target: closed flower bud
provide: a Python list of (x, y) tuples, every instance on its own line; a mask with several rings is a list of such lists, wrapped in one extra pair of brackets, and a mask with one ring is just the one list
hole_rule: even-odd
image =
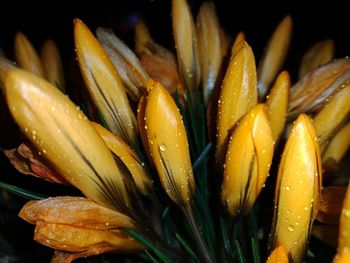
[(266, 262), (267, 263), (289, 263), (288, 256), (285, 250), (282, 246), (278, 246), (272, 251)]

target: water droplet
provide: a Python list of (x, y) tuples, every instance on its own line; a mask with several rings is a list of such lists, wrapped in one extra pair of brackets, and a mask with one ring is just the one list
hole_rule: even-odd
[(159, 150), (163, 152), (165, 152), (167, 150), (167, 146), (165, 144), (161, 144), (159, 147)]
[(288, 191), (292, 188), (289, 186), (285, 186), (285, 190)]
[(289, 232), (293, 232), (294, 230), (294, 226), (292, 225), (288, 225), (287, 229), (288, 229)]

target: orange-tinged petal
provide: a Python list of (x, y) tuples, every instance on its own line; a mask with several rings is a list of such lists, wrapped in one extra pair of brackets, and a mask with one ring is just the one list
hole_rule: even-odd
[(84, 23), (78, 19), (74, 19), (74, 36), (76, 51), (80, 68), (87, 87), (95, 103), (99, 109), (104, 120), (110, 130), (131, 144), (136, 142), (137, 134), (137, 128), (136, 119), (129, 104), (123, 84), (117, 72), (112, 63), (98, 41)]
[(245, 41), (241, 43), (241, 47), (231, 58), (222, 86), (218, 103), (217, 126), (217, 136), (216, 155), (217, 163), (220, 167), (224, 161), (230, 131), (239, 119), (257, 103), (256, 72), (254, 55), (250, 46)]
[(315, 44), (307, 50), (302, 59), (301, 64), (299, 70), (299, 78), (303, 77), (306, 74), (312, 70), (328, 62), (333, 59), (334, 53), (334, 41), (330, 39), (326, 39)]
[(264, 99), (269, 89), (271, 84), (280, 70), (280, 69), (283, 64), (286, 57), (291, 39), (292, 27), (292, 19), (289, 15), (283, 18), (283, 19), (276, 28), (269, 41), (268, 46), (262, 59), (259, 64), (258, 73), (259, 82), (258, 80), (259, 93), (259, 97)]
[(289, 92), (291, 84), (290, 79), (289, 73), (283, 70), (278, 76), (267, 98), (266, 103), (268, 107), (268, 116), (270, 123), (273, 137), (274, 141), (278, 141), (279, 138), (284, 129), (285, 125), (288, 107), (289, 99)]
[(303, 258), (313, 222), (319, 209), (321, 185), (321, 171), (322, 173), (320, 155), (315, 132), (311, 122), (310, 118), (305, 115), (300, 115), (293, 126), (284, 149), (279, 166), (275, 192), (275, 203), (274, 218), (270, 236), (269, 247), (273, 248), (280, 245), (284, 247), (289, 255), (292, 262), (301, 262)]
[(348, 123), (342, 127), (331, 140), (324, 153), (322, 157), (323, 162), (326, 162), (330, 157), (338, 163), (340, 162), (342, 158), (347, 152), (350, 146), (350, 123)]
[(278, 246), (272, 251), (266, 262), (267, 263), (289, 263), (288, 256), (285, 250), (282, 246)]
[(345, 254), (338, 256), (340, 255), (336, 255), (336, 256), (333, 261), (333, 263), (346, 263), (350, 262), (350, 252), (346, 252), (348, 253), (343, 253)]
[(236, 216), (240, 214), (246, 214), (249, 212), (263, 187), (267, 178), (273, 155), (274, 146), (270, 127), (263, 104), (259, 104), (246, 114), (240, 121), (238, 125), (235, 129), (229, 143), (228, 150), (226, 156), (223, 182), (221, 196), (222, 202), (227, 208), (229, 212), (232, 216)]
[(137, 155), (132, 148), (123, 141), (123, 140), (112, 133), (99, 124), (94, 122), (90, 123), (99, 134), (102, 138), (111, 151), (123, 162), (130, 172), (132, 176), (137, 188), (141, 193), (145, 195), (149, 192), (152, 187), (152, 181), (146, 171), (143, 164), (140, 160)]
[(212, 93), (216, 83), (222, 60), (221, 47), (220, 28), (219, 21), (218, 21), (214, 4), (210, 2), (204, 2), (201, 6), (197, 18), (197, 28), (198, 38), (199, 56), (201, 69), (201, 73), (203, 89), (203, 96), (205, 104), (207, 106), (211, 98)]
[(172, 16), (173, 32), (175, 40), (179, 69), (186, 86), (186, 88), (192, 91), (199, 88), (200, 78), (200, 72), (199, 57), (197, 35), (195, 26), (191, 12), (190, 8), (186, 0), (172, 0)]
[(54, 41), (50, 40), (46, 40), (43, 45), (41, 52), (41, 59), (45, 73), (46, 79), (51, 83), (56, 86), (63, 92), (65, 92), (65, 82), (62, 62), (58, 48)]
[(20, 67), (40, 77), (45, 78), (45, 74), (43, 66), (39, 57), (39, 56), (30, 42), (26, 36), (21, 32), (17, 32), (14, 43), (14, 49), (17, 63), (18, 63)]
[(350, 183), (347, 187), (347, 189), (344, 201), (340, 219), (339, 229), (338, 244), (337, 255), (341, 256), (342, 255), (346, 253), (349, 253), (350, 249)]
[(115, 229), (125, 227), (135, 229), (135, 225), (131, 219), (125, 215), (114, 210), (109, 209), (98, 204), (86, 198), (78, 197), (63, 196), (61, 197), (54, 197), (38, 201), (30, 201), (23, 207), (19, 213), (19, 216), (30, 223), (35, 224), (40, 221), (48, 223), (68, 225), (73, 227), (100, 230)]
[(149, 93), (145, 113), (145, 127), (148, 139), (151, 154), (163, 187), (172, 200), (178, 205), (182, 207), (189, 207), (191, 203), (194, 190), (194, 180), (188, 145), (187, 136), (183, 121), (175, 102), (171, 96), (160, 83), (149, 81), (148, 87)]
[(130, 202), (124, 182), (123, 175), (116, 164), (111, 153), (101, 138), (91, 125), (83, 112), (55, 87), (48, 82), (32, 74), (22, 70), (10, 70), (6, 75), (5, 81), (6, 99), (12, 115), (22, 131), (52, 165), (60, 175), (83, 192), (88, 197), (99, 203), (114, 209), (130, 207)]
[(35, 230), (34, 239), (38, 242), (42, 244), (55, 249), (73, 252), (80, 252), (90, 250), (96, 247), (109, 247), (113, 250), (118, 251), (130, 251), (130, 252), (142, 250), (143, 248), (139, 243), (130, 237), (118, 230), (108, 230), (110, 231), (91, 229), (79, 228), (67, 225), (59, 224), (55, 224), (38, 221)]
[(345, 84), (341, 90), (336, 93), (318, 114), (314, 117), (314, 121), (313, 123), (316, 131), (320, 146), (322, 154), (326, 149), (331, 140), (336, 133), (341, 127), (344, 122), (348, 116), (350, 111), (350, 81)]

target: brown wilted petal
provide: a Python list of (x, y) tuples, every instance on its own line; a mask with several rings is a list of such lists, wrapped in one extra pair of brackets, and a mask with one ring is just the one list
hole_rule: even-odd
[(322, 190), (320, 204), (320, 208), (316, 218), (319, 221), (327, 224), (338, 225), (341, 212), (344, 198), (345, 197), (346, 187), (341, 187), (334, 186), (330, 187), (327, 187)]
[(101, 254), (113, 251), (115, 249), (111, 247), (98, 246), (100, 247), (94, 247), (93, 249), (81, 252), (76, 253), (72, 252), (68, 252), (57, 250), (55, 250), (54, 254), (50, 262), (51, 263), (70, 263), (74, 260), (80, 258), (84, 258)]

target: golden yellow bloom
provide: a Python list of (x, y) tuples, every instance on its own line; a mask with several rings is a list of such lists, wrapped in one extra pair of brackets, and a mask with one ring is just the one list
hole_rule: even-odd
[(237, 51), (238, 44), (242, 41), (245, 41), (246, 39), (245, 35), (242, 31), (240, 32), (236, 35), (235, 39), (231, 48), (231, 55), (233, 55), (233, 53)]
[(264, 185), (268, 175), (273, 155), (274, 145), (270, 127), (263, 104), (259, 104), (246, 114), (240, 121), (237, 127), (236, 127), (230, 140), (226, 156), (223, 182), (221, 196), (222, 203), (226, 206), (229, 212), (232, 216), (236, 216), (240, 214), (248, 214)]
[(83, 112), (55, 87), (48, 82), (25, 71), (16, 69), (8, 71), (5, 78), (5, 89), (7, 102), (12, 115), (22, 131), (38, 150), (66, 180), (81, 190), (86, 196), (99, 203), (110, 208), (124, 210), (130, 207), (130, 202), (124, 182), (123, 175), (117, 166), (111, 153), (101, 138), (90, 124)]
[(99, 124), (94, 122), (90, 123), (99, 134), (102, 138), (111, 151), (123, 162), (130, 172), (137, 188), (142, 194), (146, 195), (150, 190), (152, 186), (152, 182), (149, 176), (145, 170), (144, 165), (140, 160), (134, 150), (121, 139), (109, 131)]
[(303, 56), (299, 70), (299, 78), (303, 77), (304, 75), (308, 73), (312, 70), (322, 65), (327, 63), (333, 59), (334, 51), (335, 47), (334, 46), (334, 41), (330, 39), (327, 39), (322, 41), (318, 42), (309, 49), (307, 51)]
[(290, 16), (285, 16), (276, 28), (269, 41), (268, 46), (262, 59), (259, 64), (258, 73), (259, 82), (258, 80), (259, 96), (260, 98), (264, 98), (268, 91), (272, 82), (275, 78), (284, 62), (288, 51), (291, 39), (292, 27), (292, 20)]
[(336, 256), (334, 259), (333, 263), (346, 263), (350, 262), (350, 252), (348, 252), (340, 256)]
[(214, 4), (209, 2), (204, 2), (201, 6), (197, 18), (197, 24), (199, 55), (201, 70), (204, 103), (207, 106), (211, 98), (211, 95), (215, 86), (217, 78), (220, 68), (222, 60), (221, 48), (220, 27), (219, 22), (217, 18)]
[(275, 248), (270, 255), (267, 260), (266, 263), (289, 263), (288, 256), (285, 250), (282, 246), (279, 246)]
[(332, 137), (334, 136), (346, 119), (350, 111), (350, 82), (347, 82), (340, 91), (335, 94), (331, 99), (315, 117), (313, 122), (319, 142), (322, 154), (326, 149)]
[(281, 245), (285, 248), (291, 261), (297, 263), (302, 261), (313, 221), (319, 209), (322, 171), (321, 166), (320, 154), (316, 135), (313, 127), (310, 118), (305, 115), (300, 115), (294, 124), (283, 152), (279, 166), (275, 192), (275, 205), (274, 216), (269, 245), (271, 249)]
[(342, 158), (346, 153), (350, 146), (350, 123), (348, 123), (342, 127), (331, 140), (327, 148), (322, 156), (323, 163), (324, 162), (331, 158), (338, 163), (339, 163)]
[(129, 104), (125, 89), (117, 72), (112, 63), (97, 40), (83, 22), (78, 19), (74, 19), (74, 35), (76, 51), (81, 71), (87, 87), (94, 101), (101, 113), (109, 129), (110, 130), (131, 144), (135, 143), (137, 136), (137, 128), (136, 119)]
[(218, 103), (217, 126), (217, 136), (216, 155), (217, 163), (220, 167), (224, 161), (229, 135), (231, 130), (239, 119), (257, 103), (256, 71), (254, 55), (250, 46), (245, 42), (241, 42), (240, 49), (232, 55), (222, 86)]
[(65, 92), (65, 82), (64, 78), (63, 67), (59, 51), (54, 41), (50, 40), (48, 40), (44, 42), (41, 52), (41, 59), (45, 73), (46, 79), (51, 83), (56, 86), (63, 92)]
[(174, 36), (178, 62), (180, 72), (184, 81), (186, 88), (192, 91), (199, 88), (200, 76), (201, 72), (200, 71), (198, 46), (196, 30), (191, 12), (191, 11), (186, 0), (172, 0), (172, 16), (173, 32)]
[(149, 93), (145, 113), (145, 127), (147, 135), (148, 143), (152, 157), (163, 187), (172, 200), (178, 205), (182, 207), (189, 207), (191, 203), (195, 185), (190, 157), (186, 131), (183, 122), (182, 117), (172, 97), (160, 83), (150, 81), (148, 85)]
[(6, 59), (7, 58), (0, 57), (0, 89), (3, 89), (4, 87), (5, 72), (10, 69), (14, 69), (17, 68), (15, 63), (11, 61)]
[(289, 73), (283, 70), (278, 76), (267, 98), (266, 103), (268, 107), (268, 117), (270, 122), (273, 140), (277, 142), (279, 138), (285, 127), (286, 118), (287, 114), (289, 99), (289, 92), (291, 84), (290, 79)]
[(339, 230), (338, 243), (337, 256), (340, 257), (350, 252), (350, 183), (347, 188), (347, 190), (343, 204), (343, 206), (340, 218)]

